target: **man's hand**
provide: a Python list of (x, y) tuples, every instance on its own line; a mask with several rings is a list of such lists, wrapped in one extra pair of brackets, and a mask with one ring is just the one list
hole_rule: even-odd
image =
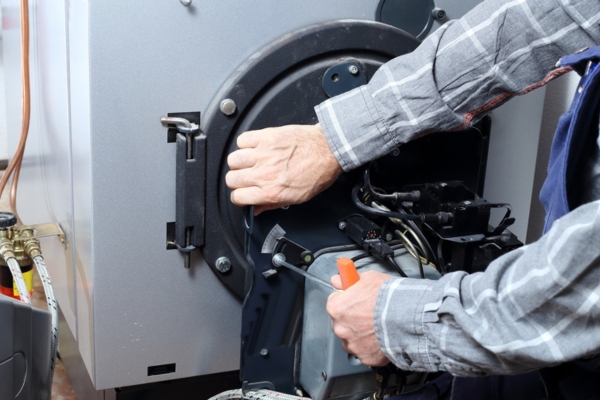
[[(374, 312), (378, 291), (386, 280), (392, 276), (374, 271), (368, 271), (360, 274), (360, 280), (355, 284), (343, 292), (335, 292), (330, 295), (327, 304), (327, 311), (332, 319), (332, 328), (334, 332), (342, 341), (343, 346), (346, 351), (356, 356), (363, 364), (371, 366), (383, 366), (390, 362), (381, 350), (375, 335), (374, 318)], [(341, 281), (339, 275), (334, 275), (331, 279), (332, 285), (337, 289), (341, 289)]]
[(330, 186), (341, 173), (342, 169), (333, 154), (319, 125), (294, 125), (244, 132), (237, 139), (238, 150), (230, 154), (227, 161), (231, 170), (226, 174), (226, 184), (232, 189), (231, 200), (235, 205), (255, 205), (255, 214), (268, 210), (292, 204), (298, 204), (306, 201)]

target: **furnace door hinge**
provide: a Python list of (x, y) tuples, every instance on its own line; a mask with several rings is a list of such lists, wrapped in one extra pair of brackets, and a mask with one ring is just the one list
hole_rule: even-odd
[(173, 227), (173, 223), (167, 224), (167, 248), (176, 248), (184, 254), (185, 267), (190, 268), (190, 252), (204, 245), (205, 197), (206, 175), (206, 136), (200, 131), (200, 112), (189, 112), (185, 113), (169, 113), (167, 117), (161, 117), (161, 123), (168, 126), (168, 142), (176, 142), (176, 220)]

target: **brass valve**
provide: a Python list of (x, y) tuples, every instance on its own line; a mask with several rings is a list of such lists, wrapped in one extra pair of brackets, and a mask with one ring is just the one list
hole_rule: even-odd
[(6, 260), (10, 258), (15, 258), (21, 266), (30, 265), (33, 258), (42, 254), (39, 240), (37, 239), (34, 227), (15, 227), (16, 219), (13, 214), (5, 212), (0, 212), (0, 265), (6, 265)]

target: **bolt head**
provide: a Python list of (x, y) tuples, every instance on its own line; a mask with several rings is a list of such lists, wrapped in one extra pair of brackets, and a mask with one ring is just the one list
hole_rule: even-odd
[(193, 0), (180, 0), (181, 4), (187, 7), (191, 5), (192, 1)]
[(261, 348), (260, 355), (264, 357), (266, 357), (267, 356), (269, 352), (268, 353), (268, 349), (264, 348), (262, 350)]
[(218, 270), (222, 273), (224, 273), (228, 272), (231, 268), (231, 264), (230, 260), (226, 257), (221, 257), (216, 260), (215, 265)]
[(400, 154), (400, 150), (398, 148), (394, 148), (392, 151), (392, 156), (396, 157)]
[(432, 10), (432, 17), (439, 20), (443, 19), (446, 17), (446, 13), (445, 10), (438, 8), (436, 8)]
[(235, 113), (236, 109), (236, 105), (234, 101), (231, 99), (225, 99), (221, 101), (220, 105), (220, 109), (222, 113), (229, 116)]
[(390, 241), (394, 238), (393, 237), (392, 233), (388, 232), (387, 234), (386, 232), (385, 239), (385, 240), (389, 242)]
[(323, 380), (326, 381), (327, 379), (327, 373), (324, 371), (322, 371), (321, 375)]
[(343, 222), (339, 222), (338, 226), (340, 230), (344, 230), (346, 227), (346, 223), (342, 221)]
[(357, 75), (359, 72), (359, 70), (357, 66), (356, 65), (352, 65), (350, 66), (349, 67), (349, 72), (353, 75)]

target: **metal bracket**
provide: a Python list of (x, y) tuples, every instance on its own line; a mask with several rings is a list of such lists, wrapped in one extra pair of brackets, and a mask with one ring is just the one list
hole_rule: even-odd
[(204, 245), (205, 195), (206, 171), (206, 136), (200, 132), (200, 112), (190, 112), (188, 113), (169, 113), (167, 117), (161, 117), (161, 123), (168, 125), (168, 142), (176, 142), (176, 205), (175, 238), (172, 244), (184, 254), (185, 267), (190, 269), (190, 252)]
[(367, 78), (362, 69), (360, 64), (355, 60), (347, 60), (334, 65), (327, 69), (322, 78), (322, 88), (329, 97), (333, 97), (363, 85), (367, 83)]
[(60, 225), (56, 221), (51, 223), (46, 223), (29, 226), (26, 227), (33, 229), (34, 233), (31, 237), (38, 239), (43, 237), (56, 236), (60, 239), (62, 244), (67, 247), (66, 236), (63, 230)]

